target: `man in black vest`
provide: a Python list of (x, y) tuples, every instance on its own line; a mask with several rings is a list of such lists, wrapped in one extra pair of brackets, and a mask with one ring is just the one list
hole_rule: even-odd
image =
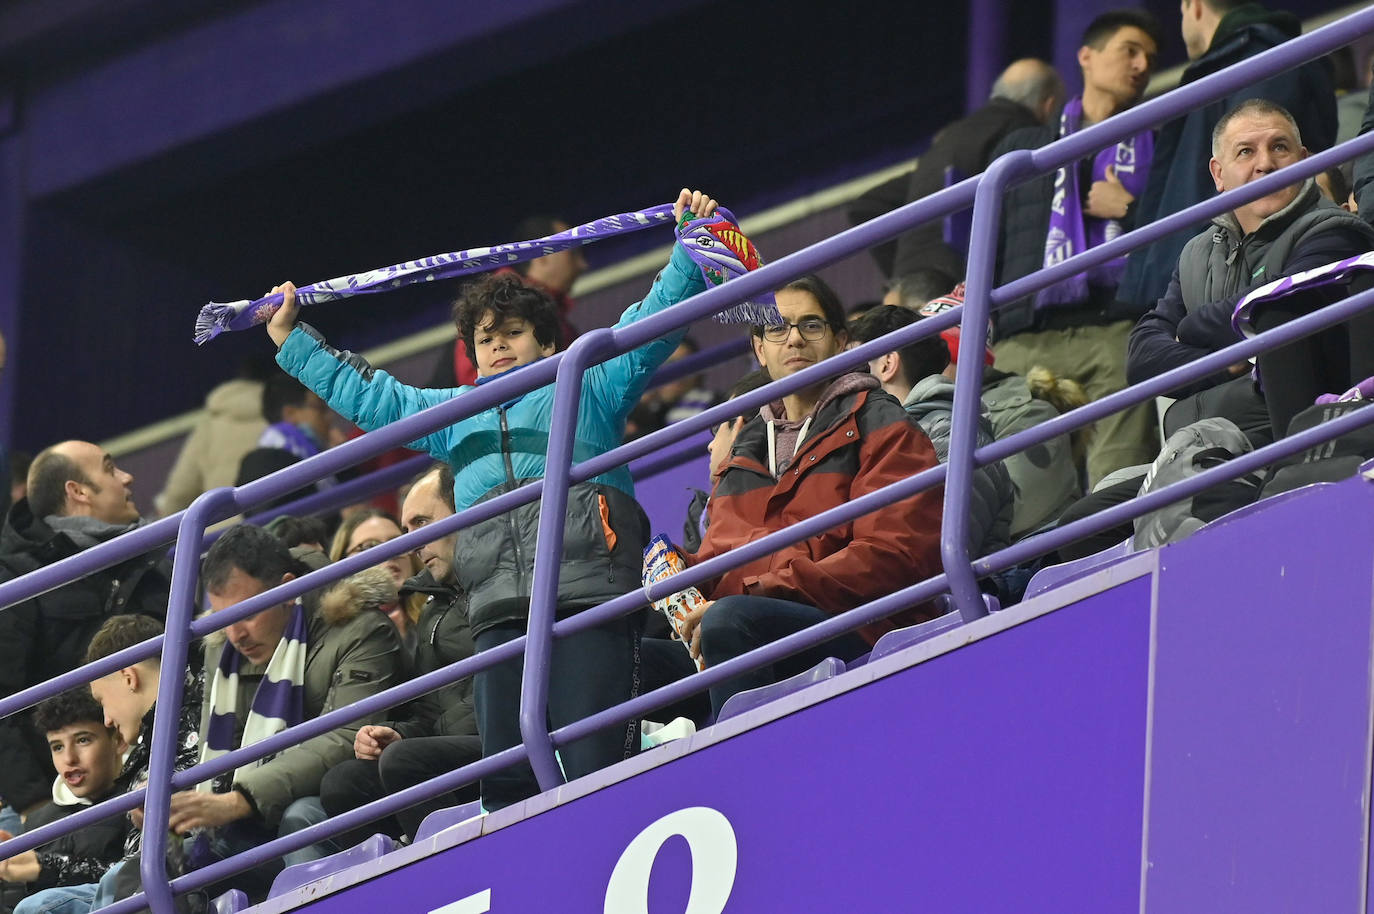
[[(1237, 304), (1247, 292), (1275, 280), (1363, 253), (1374, 247), (1374, 228), (1324, 198), (1310, 178), (1216, 217), (1209, 228), (1186, 243), (1165, 295), (1134, 327), (1130, 339), (1127, 372), (1131, 384), (1150, 378), (1241, 340), (1231, 321)], [(1374, 372), (1374, 360), (1357, 352), (1366, 335), (1340, 327), (1260, 355), (1258, 361), (1274, 435), (1282, 438), (1290, 419), (1321, 393), (1340, 392)], [(1210, 170), (1217, 192), (1232, 190), (1307, 157), (1296, 122), (1285, 109), (1264, 99), (1249, 99), (1226, 113), (1214, 129)], [(1336, 284), (1303, 291), (1257, 308), (1251, 324), (1260, 332), (1346, 296), (1345, 285)], [(1243, 363), (1174, 391), (1175, 396), (1187, 396), (1248, 373), (1251, 365)], [(1372, 365), (1363, 375), (1351, 378), (1361, 360)]]

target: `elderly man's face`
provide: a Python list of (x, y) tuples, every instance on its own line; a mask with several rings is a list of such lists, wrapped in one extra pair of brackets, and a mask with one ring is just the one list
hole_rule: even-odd
[[(1227, 125), (1222, 135), (1217, 154), (1210, 162), (1210, 169), (1218, 192), (1235, 189), (1307, 157), (1307, 151), (1298, 140), (1293, 128), (1286, 119), (1276, 114), (1247, 114), (1233, 118)], [(1235, 214), (1242, 228), (1247, 234), (1253, 231), (1268, 217), (1278, 212), (1294, 200), (1300, 189), (1301, 184), (1294, 184), (1236, 209)]]

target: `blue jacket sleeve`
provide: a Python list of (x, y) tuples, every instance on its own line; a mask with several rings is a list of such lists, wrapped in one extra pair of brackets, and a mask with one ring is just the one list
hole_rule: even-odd
[[(627, 416), (639, 399), (653, 373), (668, 359), (686, 334), (686, 327), (597, 365), (586, 373), (587, 382), (599, 398), (621, 417)], [(658, 275), (645, 298), (627, 309), (615, 326), (624, 327), (679, 303), (704, 290), (705, 283), (700, 270), (679, 244), (675, 244), (669, 262)]]
[[(277, 361), (281, 368), (319, 395), (334, 410), (367, 431), (371, 431), (448, 400), (470, 388), (442, 389), (420, 389), (401, 383), (384, 371), (373, 368), (364, 358), (348, 351), (339, 351), (328, 345), (318, 331), (304, 323), (298, 323), (278, 352)], [(408, 445), (414, 449), (424, 451), (440, 460), (448, 460), (447, 429), (441, 429)]]
[[(1155, 308), (1143, 315), (1132, 330), (1129, 338), (1126, 369), (1128, 383), (1133, 384), (1152, 378), (1209, 354), (1212, 350), (1179, 342), (1177, 338), (1178, 327), (1187, 314), (1183, 301), (1178, 271), (1176, 267), (1165, 295), (1156, 304)], [(1200, 379), (1169, 393), (1173, 398), (1188, 396), (1227, 380), (1230, 376), (1224, 373), (1217, 373)]]

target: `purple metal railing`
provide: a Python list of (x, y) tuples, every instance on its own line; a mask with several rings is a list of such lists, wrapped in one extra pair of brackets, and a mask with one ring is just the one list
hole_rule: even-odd
[[(992, 308), (1187, 225), (1273, 191), (1332, 163), (1374, 151), (1372, 134), (1165, 219), (999, 289), (991, 288), (1001, 196), (1012, 181), (1047, 171), (1278, 71), (1320, 56), (1374, 29), (1374, 8), (1369, 8), (1041, 149), (1003, 157), (982, 174), (805, 249), (630, 326), (589, 332), (566, 352), (243, 487), (208, 491), (186, 511), (0, 586), (2, 608), (159, 546), (177, 535), (167, 634), (2, 700), (0, 715), (12, 714), (46, 697), (162, 651), (164, 663), (183, 668), (191, 639), (533, 499), (545, 498), (538, 545), (528, 635), (277, 734), (268, 739), (173, 776), (174, 730), (181, 702), (179, 677), (166, 676), (160, 686), (148, 786), (0, 844), (0, 857), (12, 856), (105, 816), (145, 804), (143, 880), (149, 891), (104, 909), (115, 914), (148, 905), (155, 914), (171, 914), (172, 897), (528, 759), (545, 790), (561, 782), (553, 747), (630, 718), (949, 591), (965, 620), (986, 613), (976, 579), (1373, 422), (1374, 410), (1360, 410), (1255, 451), (1180, 483), (976, 560), (967, 554), (966, 515), (974, 469), (1252, 355), (1338, 323), (1374, 306), (1373, 289), (991, 445), (977, 449), (973, 432), (981, 394), (982, 332)], [(563, 511), (570, 486), (873, 357), (965, 320), (979, 331), (962, 334), (949, 461), (693, 567), (673, 579), (554, 622)], [(974, 206), (965, 307), (920, 322), (583, 463), (570, 462), (582, 371), (594, 363), (628, 351), (746, 297), (892, 238), (916, 225)], [(634, 611), (652, 600), (944, 482), (946, 486), (942, 574), (681, 681), (550, 733), (545, 730), (548, 663), (553, 637), (564, 637)], [(557, 378), (546, 478), (307, 575), (209, 617), (191, 621), (200, 552), (207, 526), (547, 383)], [(520, 715), (525, 744), (167, 883), (164, 855), (170, 793), (521, 654), (527, 655)]]

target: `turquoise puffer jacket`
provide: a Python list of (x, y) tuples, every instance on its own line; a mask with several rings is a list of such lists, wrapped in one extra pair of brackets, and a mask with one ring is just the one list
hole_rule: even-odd
[[(636, 500), (628, 468), (618, 467), (572, 488), (567, 513), (558, 602), (565, 611), (595, 605), (638, 586), (648, 523)], [(459, 511), (543, 477), (555, 388), (551, 383), (507, 404), (486, 410), (410, 444), (451, 465), (455, 476), (454, 499)], [(369, 432), (476, 388), (422, 389), (406, 385), (354, 354), (332, 349), (314, 329), (299, 323), (276, 356), (280, 366), (326, 400), (333, 409)], [(537, 502), (460, 531), (454, 553), (459, 584), (469, 596), (469, 612), (474, 636), (491, 626), (523, 620), (527, 613), (539, 512)], [(584, 461), (622, 444), (625, 418), (637, 402), (651, 375), (676, 348), (686, 330), (666, 336), (586, 370), (574, 446), (575, 460)], [(705, 288), (700, 271), (680, 247), (675, 246), (669, 264), (661, 271), (645, 298), (625, 311), (616, 326), (622, 327), (683, 301)]]

